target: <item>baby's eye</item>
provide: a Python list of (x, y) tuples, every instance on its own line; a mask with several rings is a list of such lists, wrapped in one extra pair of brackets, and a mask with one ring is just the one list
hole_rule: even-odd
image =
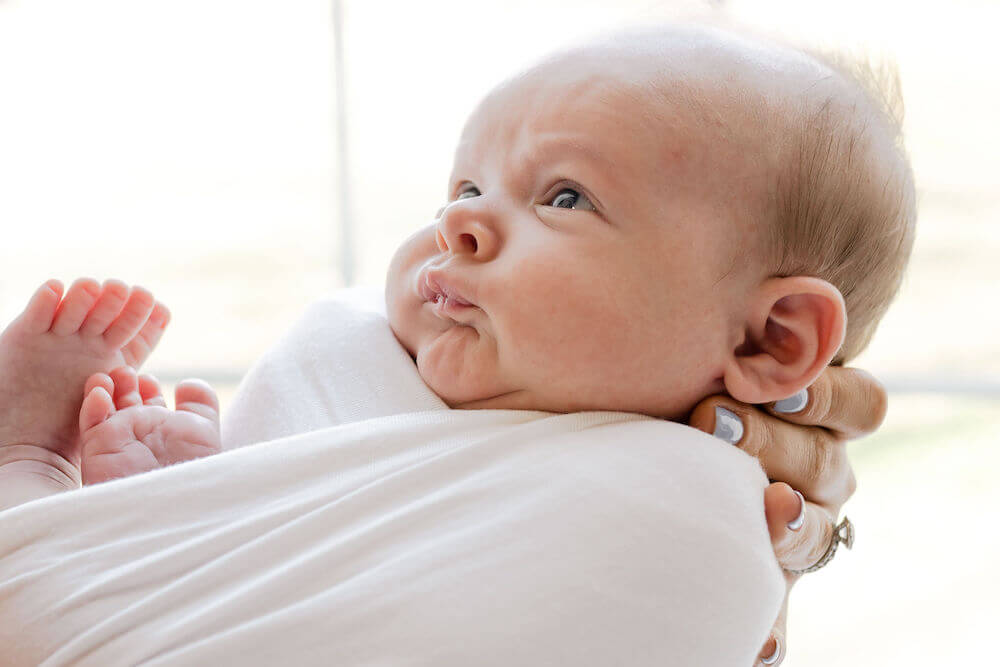
[(555, 207), (572, 209), (581, 206), (576, 210), (587, 210), (594, 211), (595, 208), (590, 200), (583, 194), (572, 188), (561, 188), (552, 199), (551, 206)]
[(478, 196), (482, 193), (474, 186), (469, 186), (458, 193), (455, 200), (459, 200)]

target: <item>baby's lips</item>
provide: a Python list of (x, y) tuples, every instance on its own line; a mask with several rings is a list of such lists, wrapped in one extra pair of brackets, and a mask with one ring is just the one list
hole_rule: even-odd
[(441, 270), (436, 270), (432, 269), (427, 271), (420, 282), (420, 293), (424, 300), (433, 302), (437, 301), (439, 296), (443, 296), (453, 303), (464, 306), (475, 306), (475, 304), (465, 298), (455, 285), (453, 281), (449, 281), (445, 276)]

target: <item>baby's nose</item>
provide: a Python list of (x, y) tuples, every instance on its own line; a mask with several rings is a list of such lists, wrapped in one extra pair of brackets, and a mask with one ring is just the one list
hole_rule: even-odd
[(456, 203), (445, 207), (439, 214), (436, 235), (436, 241), (440, 251), (466, 255), (478, 261), (489, 261), (498, 253), (500, 243), (493, 212), (481, 206), (464, 206)]
[(479, 245), (478, 241), (474, 235), (470, 233), (462, 233), (453, 235), (450, 242), (446, 239), (439, 226), (436, 235), (437, 244), (442, 253), (450, 250), (458, 255), (463, 253), (474, 255), (477, 253)]

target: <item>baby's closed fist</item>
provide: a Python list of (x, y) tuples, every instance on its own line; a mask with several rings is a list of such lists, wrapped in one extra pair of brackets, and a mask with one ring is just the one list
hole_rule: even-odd
[(186, 380), (177, 385), (175, 392), (175, 411), (167, 408), (159, 383), (150, 375), (137, 376), (134, 369), (124, 366), (112, 370), (109, 374), (95, 373), (86, 382), (80, 416), (82, 481), (84, 485), (104, 482), (221, 452), (219, 405), (215, 392), (201, 380)]

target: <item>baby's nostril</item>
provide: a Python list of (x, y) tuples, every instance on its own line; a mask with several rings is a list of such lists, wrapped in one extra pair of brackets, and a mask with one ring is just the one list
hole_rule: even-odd
[(466, 233), (462, 234), (460, 238), (462, 243), (468, 247), (473, 254), (478, 250), (478, 243), (474, 235)]

